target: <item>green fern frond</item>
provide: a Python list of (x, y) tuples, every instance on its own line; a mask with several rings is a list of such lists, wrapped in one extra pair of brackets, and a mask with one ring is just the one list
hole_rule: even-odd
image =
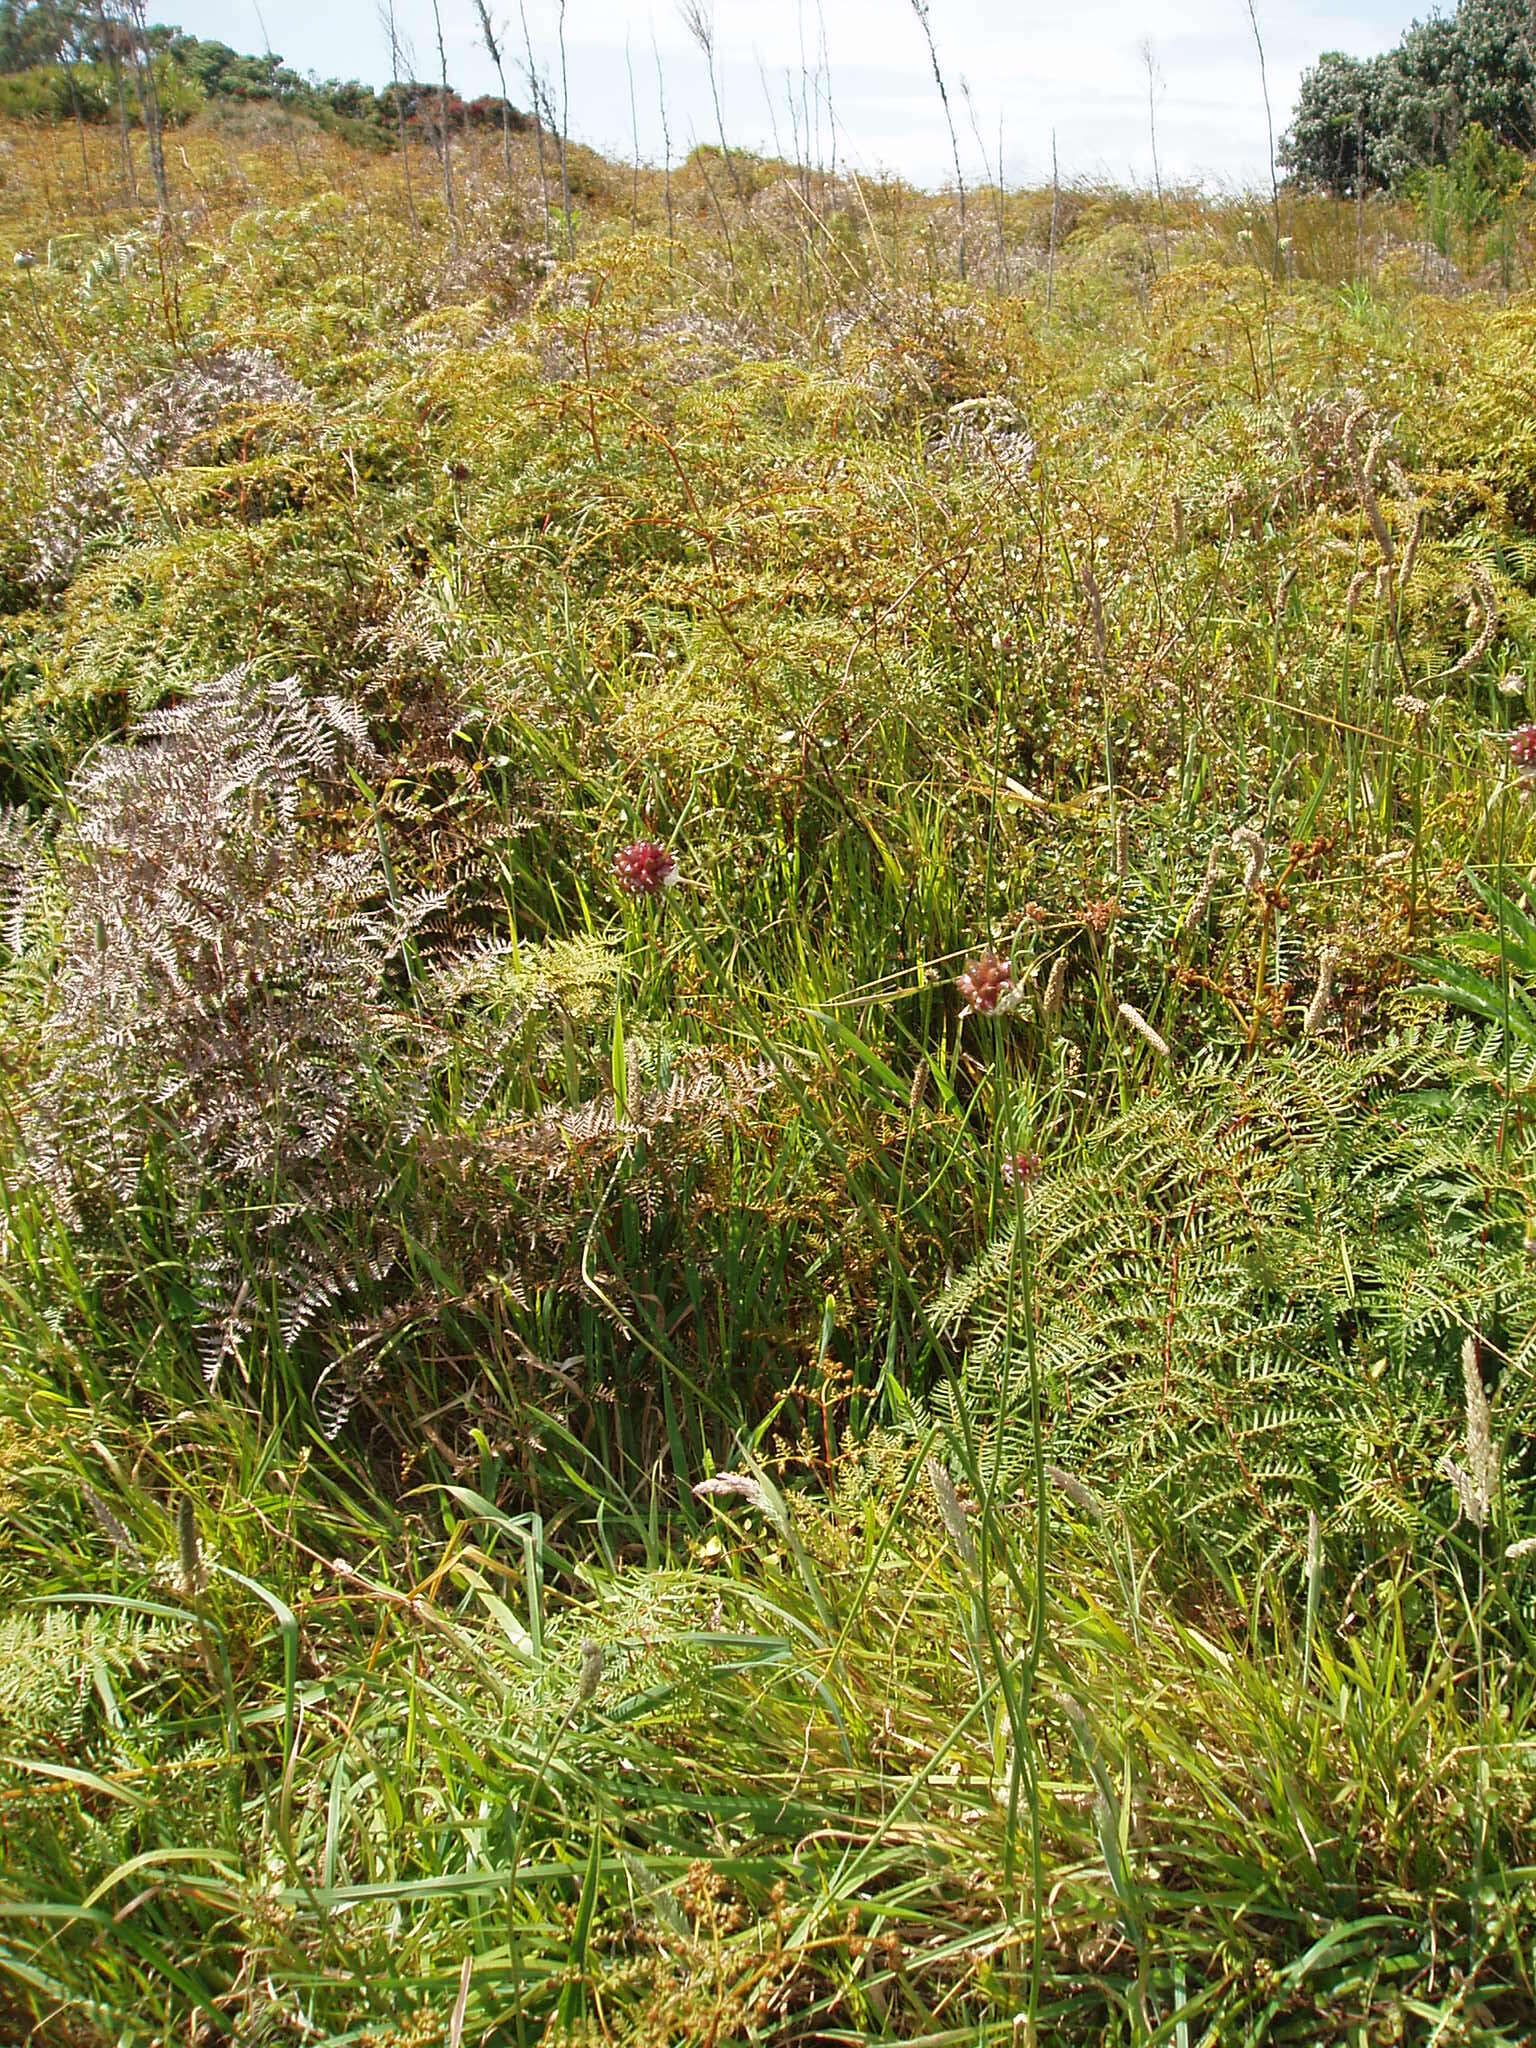
[(34, 1608), (0, 1616), (0, 1739), (10, 1745), (41, 1734), (68, 1738), (79, 1734), (91, 1698), (110, 1700), (112, 1680), (177, 1654), (192, 1638), (188, 1625), (90, 1609)]
[[(1359, 1056), (1310, 1045), (1263, 1063), (1207, 1062), (1139, 1100), (1022, 1199), (1017, 1217), (943, 1293), (933, 1311), (940, 1329), (967, 1342), (961, 1399), (996, 1420), (988, 1456), (1005, 1475), (1027, 1463), (1024, 1315), (1032, 1309), (1053, 1458), (1103, 1492), (1150, 1510), (1174, 1498), (1203, 1541), (1228, 1552), (1282, 1552), (1303, 1540), (1308, 1509), (1327, 1511), (1357, 1530), (1398, 1525), (1433, 1484), (1434, 1463), (1457, 1426), (1455, 1355), (1465, 1329), (1529, 1331), (1536, 1316), (1536, 1279), (1522, 1243), (1529, 1147), (1494, 1144), (1497, 1115), (1481, 1045), (1438, 1028)], [(1513, 1421), (1531, 1408), (1528, 1338), (1507, 1370), (1505, 1413)], [(1028, 1250), (1030, 1289), (1019, 1286), (1015, 1230)]]

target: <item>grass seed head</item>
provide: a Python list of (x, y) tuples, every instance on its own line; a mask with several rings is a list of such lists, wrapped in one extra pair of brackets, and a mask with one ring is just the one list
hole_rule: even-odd
[(1465, 652), (1450, 668), (1450, 675), (1460, 675), (1472, 670), (1490, 649), (1498, 629), (1499, 615), (1497, 596), (1491, 577), (1481, 564), (1473, 564), (1469, 570), (1470, 579), (1468, 627), (1477, 626), (1476, 636)]
[(1322, 1029), (1331, 998), (1332, 980), (1336, 956), (1333, 946), (1325, 946), (1319, 958), (1317, 987), (1305, 1015), (1304, 1030), (1307, 1036), (1315, 1036)]
[(1102, 1522), (1106, 1513), (1105, 1504), (1095, 1491), (1077, 1476), (1059, 1465), (1050, 1462), (1045, 1469), (1052, 1486), (1094, 1522)]
[(926, 1060), (919, 1060), (915, 1067), (909, 1092), (908, 1115), (909, 1122), (915, 1120), (925, 1099), (931, 1071)]
[(137, 1545), (122, 1523), (89, 1485), (82, 1481), (80, 1487), (82, 1497), (113, 1547), (137, 1567), (142, 1567), (143, 1560)]
[(1362, 457), (1359, 445), (1360, 426), (1370, 415), (1370, 408), (1362, 402), (1351, 413), (1344, 426), (1344, 442), (1350, 469), (1361, 504), (1386, 564), (1390, 566), (1395, 561), (1395, 549), (1375, 488), (1375, 479), (1384, 448), (1379, 434), (1373, 439), (1366, 455)]
[(1244, 889), (1251, 894), (1256, 892), (1263, 877), (1267, 850), (1263, 836), (1249, 826), (1240, 826), (1231, 834), (1231, 843), (1234, 849), (1244, 854), (1247, 862), (1244, 878)]
[(182, 1593), (190, 1599), (204, 1590), (207, 1580), (203, 1561), (194, 1505), (190, 1495), (183, 1495), (178, 1503), (177, 1522), (178, 1560)]
[(1486, 1528), (1500, 1478), (1500, 1457), (1493, 1441), (1491, 1407), (1483, 1382), (1478, 1338), (1470, 1332), (1464, 1339), (1461, 1356), (1466, 1414), (1465, 1431), (1465, 1466), (1448, 1454), (1441, 1460), (1440, 1472), (1451, 1480), (1460, 1513), (1480, 1531)]
[(594, 1697), (602, 1680), (604, 1665), (604, 1656), (602, 1644), (588, 1638), (582, 1642), (578, 1684), (578, 1701), (584, 1705)]
[(1493, 1442), (1491, 1408), (1482, 1378), (1479, 1343), (1470, 1333), (1463, 1341), (1462, 1362), (1466, 1408), (1466, 1444), (1468, 1467), (1484, 1507), (1483, 1519), (1497, 1487), (1499, 1475), (1499, 1459)]
[(1194, 930), (1204, 919), (1209, 909), (1220, 864), (1219, 844), (1213, 844), (1209, 851), (1206, 869), (1201, 885), (1190, 905), (1184, 926), (1186, 932)]
[(1107, 631), (1102, 593), (1091, 565), (1084, 564), (1081, 574), (1082, 584), (1087, 598), (1096, 654), (1100, 662), (1104, 662), (1107, 652)]
[(1170, 1047), (1166, 1041), (1147, 1020), (1140, 1010), (1128, 1002), (1122, 1001), (1118, 1006), (1118, 1015), (1126, 1025), (1141, 1037), (1159, 1058), (1170, 1058)]
[(975, 1567), (976, 1555), (965, 1509), (947, 1470), (939, 1457), (931, 1456), (925, 1462), (925, 1471), (945, 1528), (956, 1551), (964, 1564)]
[(1049, 1018), (1054, 1018), (1060, 1014), (1063, 1006), (1067, 975), (1067, 955), (1063, 952), (1058, 954), (1053, 964), (1043, 999), (1044, 1013)]

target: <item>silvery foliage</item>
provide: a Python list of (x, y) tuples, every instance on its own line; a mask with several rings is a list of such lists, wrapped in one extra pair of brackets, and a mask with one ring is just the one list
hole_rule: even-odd
[(340, 1284), (302, 1275), (303, 1259), (278, 1245), (288, 1225), (313, 1225), (359, 1199), (389, 1122), (403, 1114), (399, 1089), (385, 1081), (395, 1017), (389, 987), (392, 967), (429, 904), (395, 905), (380, 852), (331, 849), (313, 823), (313, 792), (372, 754), (361, 717), (337, 697), (308, 698), (294, 679), (264, 683), (240, 668), (139, 721), (128, 741), (101, 749), (73, 778), (50, 837), (13, 820), (5, 841), (10, 875), (8, 935), (39, 995), (37, 1060), (19, 1112), (28, 1161), (70, 1228), (87, 1229), (141, 1193), (148, 1170), (160, 1175), (215, 1287), (223, 1285), (222, 1216), (234, 1213), (310, 1306), (283, 1319), (292, 1334)]

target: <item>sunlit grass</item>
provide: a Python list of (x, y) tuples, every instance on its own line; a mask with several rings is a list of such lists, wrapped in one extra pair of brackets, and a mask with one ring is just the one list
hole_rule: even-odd
[[(1291, 273), (1277, 284), (1264, 208), (1172, 199), (1169, 246), (1146, 198), (1077, 191), (1006, 198), (1008, 293), (979, 235), (960, 289), (952, 208), (886, 181), (751, 176), (727, 255), (703, 157), (663, 184), (580, 158), (577, 259), (548, 267), (532, 155), (463, 163), (457, 248), (425, 171), (414, 233), (397, 160), (208, 125), (185, 133), (177, 219), (159, 229), (112, 197), (115, 145), (16, 130), (0, 195), (5, 378), (0, 552), (6, 1104), (0, 1237), (0, 2033), (51, 2043), (680, 2041), (1522, 2042), (1534, 2026), (1530, 1058), (1530, 799), (1507, 735), (1530, 718), (1536, 495), (1531, 310), (1520, 295), (1430, 293), (1410, 209), (1373, 205), (1364, 276), (1352, 208), (1286, 201)], [(80, 1132), (39, 1123), (39, 1079), (60, 1043), (61, 805), (88, 815), (91, 768), (153, 708), (243, 663), (358, 707), (375, 751), (312, 777), (293, 862), (352, 851), (408, 934), (360, 1037), (350, 1149), (311, 1173), (200, 1176), (193, 1120), (119, 1069), (135, 1175), (125, 1196), (59, 1205)], [(1460, 1359), (1470, 1328), (1491, 1396), (1493, 1478), (1480, 1527), (1442, 1461), (1472, 1457)], [(265, 393), (189, 417), (185, 368), (258, 349)], [(224, 1314), (239, 1336), (207, 1388), (208, 1328)]]

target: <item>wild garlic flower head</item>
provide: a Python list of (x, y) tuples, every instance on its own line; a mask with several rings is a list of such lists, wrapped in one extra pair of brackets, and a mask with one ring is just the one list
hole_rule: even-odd
[(1000, 1164), (1000, 1174), (1003, 1184), (1010, 1188), (1020, 1187), (1028, 1184), (1040, 1170), (1042, 1163), (1040, 1154), (1026, 1150), (1022, 1150), (1004, 1156)]
[(956, 985), (964, 1001), (964, 1014), (990, 1015), (1006, 1013), (1017, 1005), (1019, 992), (1013, 979), (1010, 960), (989, 950), (967, 966), (957, 978)]
[(665, 846), (653, 841), (638, 841), (621, 850), (614, 858), (613, 869), (616, 881), (623, 892), (637, 899), (658, 896), (677, 885), (678, 867), (675, 858)]

